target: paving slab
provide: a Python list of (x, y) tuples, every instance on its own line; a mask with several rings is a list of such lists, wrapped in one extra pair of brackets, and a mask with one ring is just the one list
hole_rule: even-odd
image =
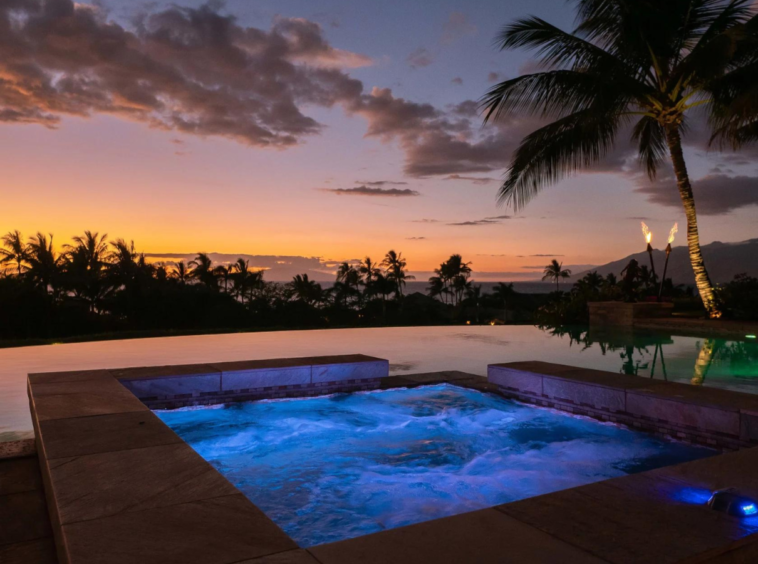
[(56, 505), (58, 522), (63, 525), (79, 521), (96, 519), (124, 512), (139, 512), (146, 509), (223, 496), (237, 494), (238, 490), (185, 443), (47, 460), (51, 485)]
[(0, 496), (0, 545), (23, 542), (51, 536), (52, 532), (50, 527), (44, 493), (40, 490), (33, 490)]
[(65, 549), (70, 562), (81, 564), (232, 564), (262, 556), (297, 549), (297, 545), (241, 494), (151, 509), (146, 511), (123, 513), (110, 517), (64, 525), (63, 530), (66, 541)]
[(693, 503), (689, 496), (690, 492), (681, 481), (643, 473), (637, 475), (627, 476), (498, 506), (497, 509), (566, 542), (602, 557), (615, 564), (672, 563), (693, 557), (758, 531), (758, 520), (742, 520), (712, 511), (703, 502)]
[(518, 521), (494, 509), (486, 509), (478, 511), (381, 532), (349, 540), (312, 547), (308, 549), (322, 564), (416, 564), (421, 563), (448, 564), (475, 563), (479, 564), (540, 563), (554, 563), (571, 564), (575, 563), (598, 564), (604, 561)]
[(45, 373), (29, 373), (28, 380), (33, 384), (88, 381), (112, 378), (112, 375), (106, 370), (84, 370), (80, 371), (49, 372)]
[(646, 473), (648, 476), (676, 481), (693, 488), (701, 488), (705, 491), (713, 491), (733, 487), (751, 498), (758, 499), (758, 448), (752, 448), (702, 459), (688, 463), (660, 468)]
[(42, 481), (37, 457), (25, 457), (5, 460), (0, 461), (0, 496), (5, 495), (42, 489)]
[(0, 545), (0, 561), (3, 564), (57, 564), (57, 559), (55, 543), (51, 537), (48, 537), (35, 540), (5, 545)]
[(38, 425), (47, 460), (52, 459), (172, 444), (185, 443), (182, 439), (150, 411), (138, 411), (134, 412), (43, 421)]
[[(133, 412), (150, 410), (137, 397), (122, 386), (120, 391), (103, 389), (91, 391), (83, 390), (77, 393), (68, 393), (37, 396), (36, 391), (37, 386), (34, 385), (30, 400), (33, 404), (32, 416), (39, 422), (49, 420)], [(42, 384), (45, 386), (54, 384)]]
[(109, 371), (116, 379), (144, 379), (167, 378), (179, 376), (184, 376), (220, 374), (220, 370), (211, 364), (189, 364), (185, 365), (174, 365), (110, 369)]

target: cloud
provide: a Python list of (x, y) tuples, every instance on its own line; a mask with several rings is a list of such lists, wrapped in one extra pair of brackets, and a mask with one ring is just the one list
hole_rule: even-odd
[(417, 223), (427, 223), (425, 224), (434, 223), (438, 223), (441, 221), (434, 219), (421, 219), (417, 220), (412, 220), (412, 222)]
[(426, 67), (432, 64), (434, 59), (431, 53), (425, 47), (419, 47), (413, 51), (407, 56), (406, 60), (411, 68), (421, 68)]
[(466, 100), (452, 106), (452, 113), (458, 116), (470, 118), (476, 118), (479, 114), (479, 102), (472, 100)]
[[(732, 177), (720, 174), (710, 174), (700, 179), (692, 181), (694, 197), (698, 213), (702, 215), (723, 215), (740, 208), (758, 205), (758, 177), (738, 176)], [(679, 209), (682, 205), (675, 179), (667, 176), (645, 184), (637, 188), (636, 192), (645, 195), (649, 202)]]
[(456, 77), (451, 80), (452, 85), (453, 84), (460, 85), (463, 85), (463, 79), (460, 77)]
[(450, 44), (460, 39), (466, 35), (472, 35), (477, 33), (477, 27), (471, 23), (466, 15), (460, 12), (452, 12), (443, 26), (443, 32), (441, 40), (443, 44)]
[(425, 240), (428, 238), (424, 237), (409, 237), (405, 239), (408, 240)]
[(320, 188), (317, 190), (339, 195), (358, 196), (381, 197), (409, 197), (422, 196), (419, 192), (414, 190), (393, 188), (389, 189), (364, 186), (350, 188)]
[(360, 180), (355, 183), (367, 186), (371, 186), (400, 185), (407, 185), (407, 182), (382, 180), (376, 181), (360, 181)]
[(447, 225), (452, 226), (480, 226), (485, 225), (498, 224), (502, 223), (502, 220), (511, 219), (511, 217), (507, 215), (499, 215), (501, 216), (487, 217), (482, 219), (470, 221), (458, 222), (447, 223)]
[(520, 65), (518, 71), (520, 75), (532, 74), (545, 71), (545, 66), (538, 61), (534, 59), (530, 59)]
[(369, 57), (331, 47), (318, 24), (299, 18), (277, 18), (269, 31), (240, 25), (234, 17), (220, 14), (211, 3), (192, 9), (173, 5), (165, 9), (141, 14), (130, 29), (108, 19), (108, 14), (98, 7), (65, 0), (16, 0), (0, 4), (0, 122), (35, 123), (51, 128), (58, 127), (63, 115), (86, 117), (101, 113), (136, 121), (156, 128), (203, 136), (222, 136), (253, 146), (282, 148), (299, 143), (304, 137), (320, 132), (322, 125), (301, 111), (306, 106), (330, 107), (352, 101), (362, 94), (362, 83), (349, 77), (342, 69), (372, 64)]
[(443, 180), (458, 180), (469, 181), (477, 185), (486, 185), (495, 182), (499, 182), (499, 180), (495, 178), (487, 177), (480, 177), (464, 176), (457, 174), (447, 175)]
[(499, 82), (506, 79), (505, 75), (495, 71), (490, 71), (487, 77), (487, 81), (491, 83)]
[[(562, 257), (566, 255), (560, 254), (533, 254), (527, 256), (532, 257), (546, 257), (550, 258), (555, 257)], [(519, 255), (523, 257), (525, 255)]]

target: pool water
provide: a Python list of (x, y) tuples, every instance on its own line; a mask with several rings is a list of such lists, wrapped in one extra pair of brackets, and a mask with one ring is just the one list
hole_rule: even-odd
[(497, 396), (446, 384), (417, 388), (343, 394), (313, 398), (253, 402), (157, 411), (157, 415), (233, 483), (301, 546), (312, 546), (465, 512), (610, 478), (710, 456), (715, 451), (663, 440), (619, 426), (507, 400)]

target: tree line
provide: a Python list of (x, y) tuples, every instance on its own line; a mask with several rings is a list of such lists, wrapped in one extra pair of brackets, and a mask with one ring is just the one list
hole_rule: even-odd
[(456, 253), (440, 265), (430, 279), (426, 294), (406, 294), (406, 283), (415, 278), (408, 273), (406, 260), (401, 253), (391, 249), (379, 262), (367, 257), (361, 261), (345, 261), (337, 267), (334, 284), (326, 288), (303, 272), (286, 283), (266, 281), (264, 270), (254, 268), (243, 257), (229, 264), (216, 264), (207, 253), (198, 253), (191, 261), (151, 262), (129, 242), (123, 239), (109, 240), (106, 234), (86, 231), (58, 249), (53, 236), (39, 233), (25, 239), (19, 231), (8, 232), (0, 241), (0, 339), (49, 339), (87, 334), (156, 331), (195, 331), (229, 329), (356, 326), (498, 322), (507, 318), (509, 303), (513, 318), (518, 310), (512, 285), (501, 284), (489, 295), (471, 281), (472, 266)]

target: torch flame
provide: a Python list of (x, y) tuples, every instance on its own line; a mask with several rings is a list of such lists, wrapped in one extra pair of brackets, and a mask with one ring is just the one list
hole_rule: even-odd
[(670, 231), (668, 239), (668, 244), (672, 244), (674, 242), (675, 236), (678, 231), (678, 223), (675, 223), (671, 230)]
[(646, 242), (646, 243), (650, 244), (652, 240), (652, 233), (647, 225), (643, 222), (641, 222), (641, 224), (642, 232), (645, 238)]

